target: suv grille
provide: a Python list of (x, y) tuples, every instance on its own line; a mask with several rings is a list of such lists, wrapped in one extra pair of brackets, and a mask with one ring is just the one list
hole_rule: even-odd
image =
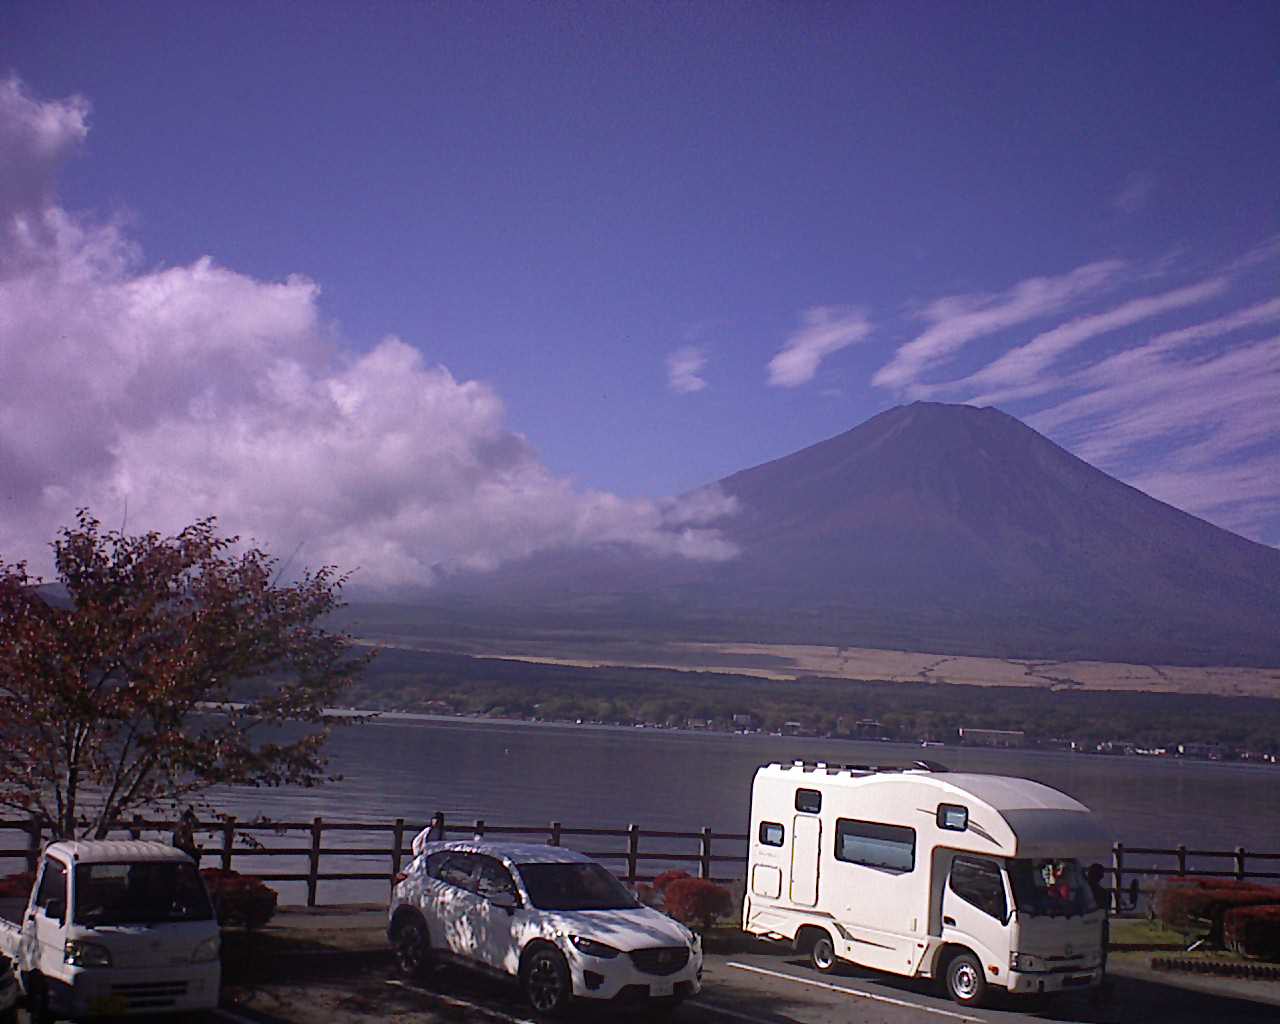
[(644, 973), (661, 976), (673, 974), (682, 969), (687, 964), (689, 957), (689, 948), (682, 946), (674, 947), (655, 947), (631, 951), (629, 955), (637, 969)]

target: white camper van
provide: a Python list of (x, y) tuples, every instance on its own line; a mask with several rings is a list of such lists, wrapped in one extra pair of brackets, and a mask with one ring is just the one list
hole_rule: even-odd
[(798, 762), (760, 767), (753, 783), (748, 877), (743, 914), (743, 929), (758, 936), (793, 942), (820, 972), (832, 969), (839, 959), (901, 975), (940, 978), (952, 999), (969, 1006), (981, 1003), (992, 985), (1020, 994), (1095, 986), (1101, 982), (1104, 910), (1095, 904), (1084, 870), (1108, 850), (1108, 841), (1087, 807), (1058, 791), (1026, 779), (950, 772), (928, 761), (903, 769)]

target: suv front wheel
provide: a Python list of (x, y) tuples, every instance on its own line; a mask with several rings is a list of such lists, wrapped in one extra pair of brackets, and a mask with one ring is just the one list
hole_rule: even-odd
[(556, 949), (550, 946), (539, 946), (527, 956), (521, 972), (521, 983), (527, 999), (534, 1010), (540, 1014), (548, 1016), (558, 1016), (566, 1010), (572, 998), (572, 987), (568, 966), (563, 955)]

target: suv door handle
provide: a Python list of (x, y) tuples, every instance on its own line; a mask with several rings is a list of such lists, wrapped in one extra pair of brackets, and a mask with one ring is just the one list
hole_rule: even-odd
[(943, 916), (943, 923), (946, 925), (953, 926), (957, 925), (955, 919), (949, 916)]

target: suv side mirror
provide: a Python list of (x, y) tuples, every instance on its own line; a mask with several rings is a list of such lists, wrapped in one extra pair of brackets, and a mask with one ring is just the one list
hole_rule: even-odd
[(44, 905), (43, 909), (44, 915), (48, 918), (57, 920), (60, 924), (65, 923), (66, 911), (66, 903), (64, 899), (60, 898), (52, 898)]
[(519, 904), (518, 898), (516, 894), (509, 890), (501, 890), (488, 897), (490, 903), (495, 906), (504, 909), (511, 915)]

